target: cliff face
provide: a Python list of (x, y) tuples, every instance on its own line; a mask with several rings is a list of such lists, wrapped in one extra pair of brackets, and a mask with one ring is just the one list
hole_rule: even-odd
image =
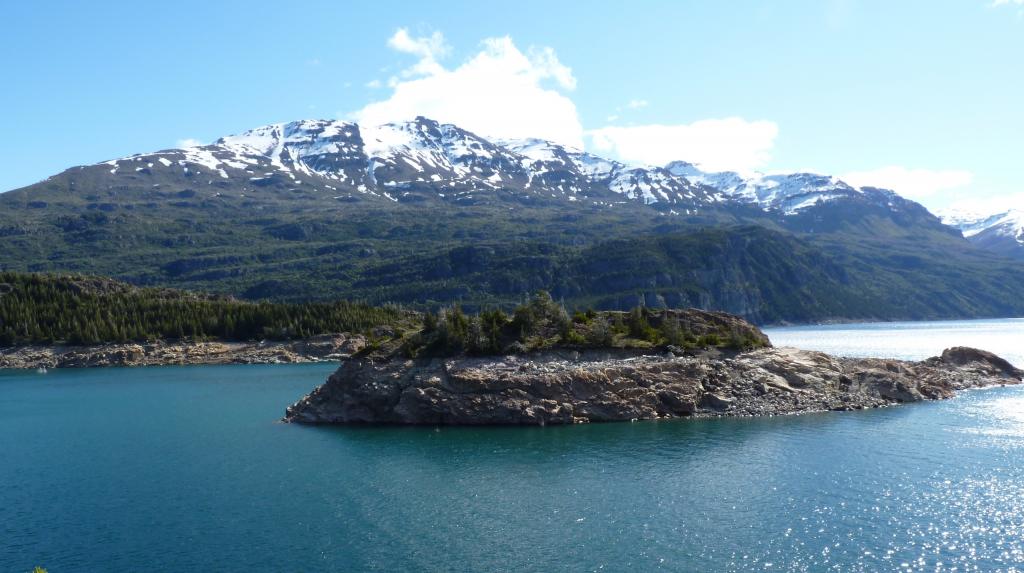
[(873, 408), (890, 404), (952, 397), (958, 389), (1021, 383), (1024, 372), (989, 352), (967, 348), (947, 349), (941, 356), (918, 362), (878, 359), (836, 358), (823, 353), (786, 348), (766, 348), (731, 355), (709, 352), (698, 355), (638, 355), (620, 351), (555, 351), (523, 356), (410, 360), (351, 359), (343, 364), (326, 383), (287, 409), (285, 421), (312, 424), (343, 424), (356, 423), (486, 425), (490, 424), (537, 425), (684, 417), (771, 415), (815, 411)]

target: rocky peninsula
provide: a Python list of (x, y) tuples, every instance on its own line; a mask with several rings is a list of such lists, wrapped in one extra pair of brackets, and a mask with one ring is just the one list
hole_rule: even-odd
[(520, 356), (411, 360), (378, 360), (359, 358), (347, 360), (323, 385), (287, 409), (285, 421), (312, 424), (341, 424), (364, 423), (447, 425), (541, 425), (657, 419), (661, 418), (776, 415), (818, 411), (867, 409), (902, 403), (951, 398), (958, 390), (1021, 383), (1024, 373), (999, 357), (982, 350), (958, 347), (923, 361), (839, 358), (818, 352), (787, 348), (768, 348), (732, 353), (710, 351), (677, 355), (670, 350), (657, 354), (616, 351), (551, 351)]
[(284, 421), (311, 424), (540, 425), (688, 417), (753, 416), (874, 408), (893, 404), (950, 398), (963, 389), (1021, 383), (1024, 372), (988, 351), (961, 347), (947, 349), (939, 356), (916, 362), (876, 358), (847, 358), (792, 348), (775, 348), (758, 328), (732, 315), (695, 309), (596, 313), (569, 317), (548, 299), (533, 301), (510, 317), (464, 319), (456, 310), (431, 319), (421, 332), (394, 342), (371, 347), (344, 361), (325, 383), (287, 409)]
[(296, 341), (231, 342), (213, 341), (205, 342), (163, 341), (93, 345), (24, 345), (0, 349), (0, 368), (65, 368), (122, 366), (247, 364), (271, 364), (339, 361), (363, 349), (367, 340), (363, 335), (333, 334), (318, 336)]

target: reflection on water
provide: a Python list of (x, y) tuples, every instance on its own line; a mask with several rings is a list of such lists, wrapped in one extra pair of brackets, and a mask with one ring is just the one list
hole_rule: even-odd
[[(671, 421), (541, 428), (312, 428), (275, 423), (285, 406), (323, 380), (330, 366), (252, 366), (81, 370), (0, 374), (0, 571), (26, 571), (38, 563), (54, 571), (162, 570), (333, 571), (854, 571), (1024, 571), (1024, 387), (970, 391), (949, 401), (869, 411), (741, 420)], [(948, 322), (939, 328), (895, 326), (914, 353), (933, 353), (937, 330), (960, 340), (985, 330), (970, 322), (959, 335)], [(859, 333), (841, 353), (881, 347), (896, 340), (883, 326), (841, 327)], [(841, 339), (831, 326), (816, 334), (807, 328), (772, 333), (820, 341)]]
[(1009, 446), (1016, 447), (1021, 445), (1017, 438), (1024, 439), (1024, 395), (1020, 396), (1009, 396), (980, 400), (965, 409), (964, 415), (973, 419), (977, 425), (963, 428), (963, 431), (971, 432), (983, 435), (1004, 437), (1015, 439), (1004, 443)]
[(853, 357), (882, 357), (918, 360), (937, 355), (946, 348), (957, 346), (970, 346), (994, 352), (1019, 366), (1024, 366), (1024, 319), (1000, 319), (994, 320), (876, 323), (869, 323), (768, 328), (764, 329), (775, 346), (791, 346)]

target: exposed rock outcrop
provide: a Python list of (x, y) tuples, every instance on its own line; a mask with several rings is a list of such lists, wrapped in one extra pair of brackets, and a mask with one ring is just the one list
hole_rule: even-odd
[(367, 343), (362, 335), (332, 334), (292, 342), (167, 342), (111, 344), (95, 346), (23, 346), (0, 349), (0, 368), (49, 368), (162, 365), (183, 364), (264, 364), (318, 362), (344, 359), (362, 349)]
[(669, 353), (642, 355), (621, 351), (554, 351), (518, 356), (479, 358), (466, 357), (413, 360), (357, 358), (346, 360), (327, 382), (287, 409), (285, 421), (315, 424), (382, 423), (390, 424), (539, 425), (683, 417), (776, 415), (802, 412), (872, 408), (898, 403), (950, 398), (960, 389), (1020, 383), (1024, 373), (990, 352), (967, 348), (950, 348), (937, 357), (918, 362), (883, 359), (838, 358), (823, 353), (789, 348), (765, 348), (748, 352), (723, 354), (716, 351), (687, 355)]

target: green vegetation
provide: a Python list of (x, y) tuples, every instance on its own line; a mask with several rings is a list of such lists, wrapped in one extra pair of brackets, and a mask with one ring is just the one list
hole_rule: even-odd
[(166, 289), (138, 288), (114, 281), (87, 277), (55, 276), (2, 272), (0, 276), (0, 344), (54, 343), (88, 344), (166, 339), (275, 340), (304, 338), (324, 333), (369, 331), (375, 327), (399, 324), (409, 316), (394, 306), (376, 307), (343, 301), (296, 304), (242, 301)]
[(767, 344), (767, 339), (751, 325), (720, 314), (663, 309), (659, 310), (637, 307), (628, 312), (608, 311), (598, 312), (591, 310), (570, 314), (545, 291), (541, 291), (527, 303), (517, 307), (510, 316), (499, 309), (486, 310), (474, 315), (467, 314), (458, 306), (442, 308), (438, 313), (429, 312), (424, 315), (422, 330), (401, 340), (397, 350), (407, 357), (512, 354), (555, 348), (633, 348), (648, 349), (672, 346), (684, 349), (714, 347), (741, 350), (757, 348)]
[(737, 314), (758, 323), (801, 322), (829, 319), (922, 319), (1024, 315), (1024, 265), (976, 249), (919, 208), (895, 209), (874, 205), (823, 207), (785, 218), (753, 208), (710, 206), (669, 215), (654, 206), (628, 203), (601, 205), (582, 200), (569, 202), (501, 190), (474, 195), (472, 200), (440, 199), (435, 188), (410, 188), (394, 201), (355, 194), (343, 197), (323, 185), (335, 183), (303, 177), (303, 184), (282, 177), (264, 185), (157, 170), (150, 174), (122, 169), (113, 178), (106, 165), (69, 170), (30, 187), (0, 194), (0, 269), (27, 272), (71, 272), (112, 277), (140, 286), (162, 286), (279, 302), (359, 300), (376, 305), (394, 303), (425, 311), (458, 304), (467, 312), (499, 308), (508, 312), (537, 289), (546, 289), (570, 308), (627, 310), (641, 304), (650, 308), (714, 308)]
[(141, 288), (104, 278), (0, 272), (0, 345), (42, 343), (92, 344), (155, 340), (287, 340), (337, 332), (361, 332), (370, 335), (366, 354), (399, 352), (408, 357), (521, 353), (552, 348), (661, 348), (672, 346), (688, 349), (703, 347), (746, 349), (762, 346), (768, 342), (756, 328), (728, 315), (691, 310), (635, 308), (628, 312), (589, 310), (570, 313), (544, 290), (509, 313), (495, 307), (472, 315), (455, 305), (417, 315), (394, 306), (375, 307), (346, 301), (299, 303), (252, 302), (171, 289)]

